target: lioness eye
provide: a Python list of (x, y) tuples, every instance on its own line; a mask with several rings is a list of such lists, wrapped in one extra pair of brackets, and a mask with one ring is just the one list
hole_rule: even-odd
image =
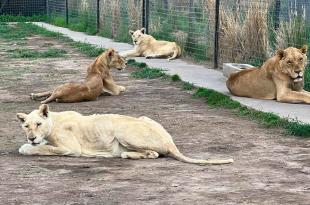
[(38, 127), (43, 123), (38, 122), (37, 124), (37, 128)]
[(291, 61), (287, 61), (288, 65), (289, 64), (293, 63)]
[(30, 127), (29, 126), (28, 124), (23, 126), (26, 128)]
[(303, 61), (303, 58), (298, 59), (301, 61)]

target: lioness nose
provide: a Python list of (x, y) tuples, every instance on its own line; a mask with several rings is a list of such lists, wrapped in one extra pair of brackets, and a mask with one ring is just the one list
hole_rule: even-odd
[(27, 138), (31, 141), (33, 141), (37, 138), (35, 136), (31, 136)]
[(298, 70), (294, 72), (298, 74), (301, 73), (302, 71), (303, 70)]

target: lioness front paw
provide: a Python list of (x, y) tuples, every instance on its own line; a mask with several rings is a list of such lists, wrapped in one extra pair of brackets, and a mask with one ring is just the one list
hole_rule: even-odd
[(36, 95), (33, 93), (31, 93), (30, 96), (31, 99), (34, 100), (36, 99)]
[(30, 144), (25, 144), (21, 146), (18, 151), (19, 151), (20, 154), (27, 155), (31, 155), (31, 150), (32, 150), (34, 146), (33, 146)]
[(119, 86), (120, 92), (124, 92), (126, 89), (124, 86)]

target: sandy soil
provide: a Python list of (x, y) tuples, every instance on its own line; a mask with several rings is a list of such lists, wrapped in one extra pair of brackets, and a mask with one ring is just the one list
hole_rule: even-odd
[[(51, 39), (35, 37), (20, 45), (0, 41), (0, 127), (0, 204), (153, 204), (293, 204), (310, 204), (310, 140), (284, 135), (282, 130), (265, 128), (255, 122), (235, 116), (230, 111), (208, 108), (201, 99), (193, 99), (190, 92), (182, 91), (180, 84), (158, 79), (152, 80), (138, 80), (130, 77), (131, 68), (121, 71), (113, 71), (116, 82), (127, 87), (127, 91), (122, 96), (101, 96), (98, 101), (80, 103), (64, 104), (51, 103), (50, 108), (54, 111), (74, 110), (84, 114), (103, 113), (115, 113), (136, 116), (145, 115), (161, 123), (171, 134), (180, 150), (188, 156), (199, 158), (223, 158), (234, 157), (235, 164), (218, 166), (200, 166), (182, 163), (170, 158), (161, 158), (154, 160), (137, 160), (86, 158), (22, 156), (16, 151), (25, 141), (25, 137), (15, 116), (16, 112), (29, 112), (38, 107), (39, 102), (29, 100), (29, 93), (43, 91), (65, 82), (82, 80), (87, 67), (94, 58), (88, 58), (69, 47)], [(16, 59), (8, 58), (7, 50), (17, 47), (43, 49), (47, 47), (55, 47), (65, 49), (68, 53), (65, 58), (45, 59)]]

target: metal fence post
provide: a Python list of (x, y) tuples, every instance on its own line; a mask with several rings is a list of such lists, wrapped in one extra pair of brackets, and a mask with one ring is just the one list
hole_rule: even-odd
[(67, 27), (69, 23), (69, 18), (68, 5), (68, 0), (65, 0), (65, 8), (66, 22)]
[(99, 33), (100, 25), (100, 0), (97, 0), (97, 15), (96, 13), (97, 17), (96, 15), (97, 19), (96, 26), (97, 33)]
[(148, 34), (149, 30), (149, 0), (142, 0), (142, 24), (145, 29), (146, 34)]
[(219, 29), (220, 21), (219, 16), (220, 0), (216, 0), (215, 11), (215, 28), (214, 45), (214, 68), (218, 68), (219, 52)]
[(49, 22), (51, 18), (49, 10), (50, 10), (49, 7), (49, 0), (46, 0), (46, 14)]
[(278, 30), (279, 26), (280, 14), (281, 5), (281, 1), (280, 0), (276, 0), (275, 5), (274, 17), (275, 16), (274, 22), (275, 20), (274, 24), (275, 30)]

